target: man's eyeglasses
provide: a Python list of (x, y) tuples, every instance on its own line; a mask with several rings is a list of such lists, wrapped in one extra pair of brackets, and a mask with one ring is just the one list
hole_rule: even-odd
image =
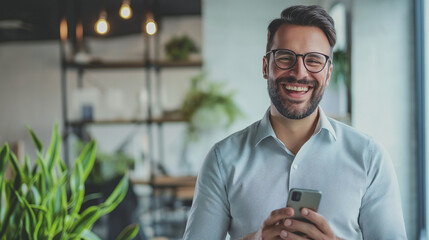
[(287, 49), (275, 49), (266, 53), (266, 57), (271, 53), (273, 53), (275, 63), (277, 67), (281, 69), (286, 70), (293, 68), (297, 61), (298, 56), (302, 56), (302, 59), (305, 67), (308, 71), (313, 73), (317, 73), (323, 70), (330, 58), (329, 56), (322, 53), (316, 52), (311, 52), (304, 54), (297, 54), (291, 50)]

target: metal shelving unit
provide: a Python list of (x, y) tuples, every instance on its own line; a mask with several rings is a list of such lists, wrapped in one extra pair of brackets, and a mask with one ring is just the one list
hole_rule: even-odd
[[(73, 48), (77, 48), (83, 43), (77, 43), (75, 35), (60, 41), (61, 74), (61, 86), (63, 129), (64, 159), (66, 164), (70, 165), (70, 151), (68, 142), (72, 133), (84, 139), (86, 129), (91, 126), (128, 125), (140, 125), (147, 128), (149, 144), (149, 156), (146, 156), (149, 162), (156, 163), (163, 159), (163, 150), (162, 128), (165, 123), (183, 123), (187, 121), (179, 114), (172, 114), (164, 113), (160, 116), (154, 116), (152, 107), (154, 98), (158, 99), (158, 104), (162, 104), (159, 98), (162, 85), (161, 72), (165, 69), (196, 68), (202, 68), (202, 61), (161, 61), (159, 56), (160, 42), (158, 35), (152, 36), (143, 33), (143, 39), (142, 43), (144, 50), (140, 60), (111, 61), (102, 59), (93, 60), (86, 63), (80, 63), (73, 60), (72, 56), (67, 56), (66, 45), (72, 45), (72, 52), (78, 52)], [(68, 89), (68, 81), (76, 81), (78, 88), (83, 88), (85, 80), (85, 74), (94, 70), (100, 71), (137, 70), (142, 70), (142, 79), (148, 94), (145, 118), (136, 118), (112, 120), (111, 119), (79, 120), (70, 120), (69, 107), (68, 97), (70, 89)], [(150, 186), (155, 191), (172, 191), (176, 194), (178, 187), (185, 183), (179, 181), (179, 185), (177, 179), (168, 179), (173, 182), (169, 185), (159, 184), (159, 178), (156, 178), (155, 171), (156, 164), (150, 164), (151, 168), (149, 181), (143, 182), (133, 182), (133, 184), (142, 184)], [(154, 236), (158, 235), (159, 223), (165, 224), (164, 219), (153, 219)], [(157, 209), (163, 204), (162, 194), (157, 196), (151, 196)], [(153, 159), (154, 147), (154, 139), (158, 140), (158, 160)], [(73, 16), (69, 28), (75, 28), (78, 21), (78, 16)], [(75, 71), (77, 74), (77, 79), (68, 79), (68, 71)], [(186, 182), (186, 188), (195, 184), (195, 179)], [(153, 57), (149, 49), (155, 48)], [(181, 225), (176, 220), (175, 225)], [(160, 21), (159, 15), (156, 21)], [(156, 138), (152, 134), (157, 134)], [(157, 85), (152, 86), (153, 82)], [(68, 1), (69, 4), (74, 1)], [(68, 31), (73, 33), (77, 34), (73, 31)], [(155, 91), (151, 90), (155, 87)]]

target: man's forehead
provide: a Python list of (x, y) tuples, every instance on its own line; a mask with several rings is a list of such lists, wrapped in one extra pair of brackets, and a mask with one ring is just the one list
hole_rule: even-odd
[[(328, 39), (324, 32), (319, 28), (315, 26), (308, 26), (288, 24), (282, 24), (277, 30), (273, 37), (273, 42), (272, 49), (285, 48), (298, 51), (303, 50), (308, 51), (306, 52), (315, 51), (322, 52), (328, 55), (330, 54), (330, 47)], [(290, 49), (295, 48), (297, 49)]]

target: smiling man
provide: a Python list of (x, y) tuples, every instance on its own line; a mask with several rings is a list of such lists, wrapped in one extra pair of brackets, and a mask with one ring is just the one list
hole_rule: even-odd
[[(325, 89), (329, 84), (333, 67), (332, 51), (336, 41), (334, 21), (320, 6), (294, 6), (284, 10), (279, 18), (272, 21), (268, 27), (268, 37), (266, 53), (263, 59), (263, 76), (267, 81), (271, 105), (261, 120), (217, 143), (207, 155), (198, 178), (194, 199), (184, 236), (186, 240), (214, 239), (224, 239), (228, 231), (232, 239), (378, 239), (406, 239), (397, 180), (389, 156), (372, 138), (326, 116), (319, 104)], [(292, 188), (313, 189), (323, 193), (318, 212), (305, 208), (299, 210), (305, 221), (292, 219), (295, 210), (285, 205)]]

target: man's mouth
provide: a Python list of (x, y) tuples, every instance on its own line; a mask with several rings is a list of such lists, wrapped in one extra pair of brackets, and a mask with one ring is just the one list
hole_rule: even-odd
[(308, 92), (312, 87), (310, 86), (300, 85), (293, 85), (286, 83), (281, 84), (281, 85), (287, 92), (292, 93), (304, 94)]
[(300, 92), (306, 92), (310, 89), (308, 87), (304, 86), (298, 86), (284, 85), (285, 89), (289, 91)]

